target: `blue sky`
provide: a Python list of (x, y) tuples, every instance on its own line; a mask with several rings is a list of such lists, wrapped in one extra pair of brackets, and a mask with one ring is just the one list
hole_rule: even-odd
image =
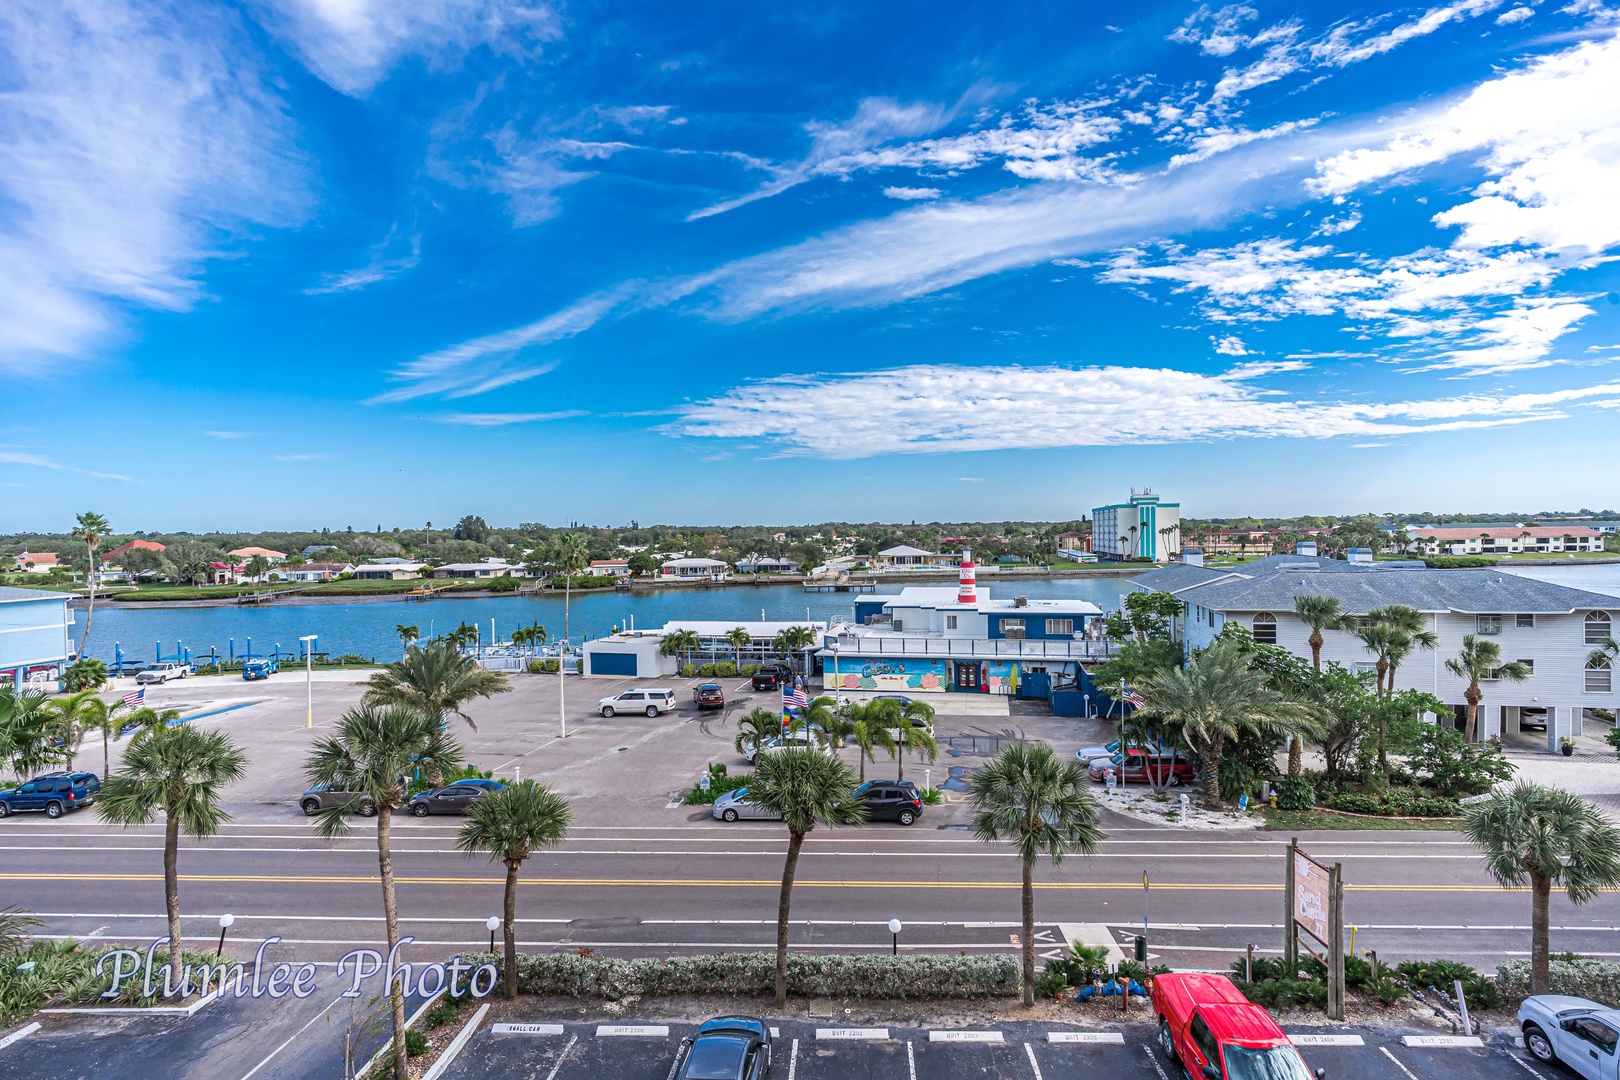
[(238, 5), (18, 0), (0, 11), (0, 529), (65, 528), (72, 513), (93, 507), (123, 529), (410, 526), (476, 512), (497, 523), (1070, 518), (1146, 483), (1199, 515), (1620, 506), (1614, 442), (1620, 395), (1620, 8), (1595, 1), (1459, 0), (1426, 6), (1115, 4), (546, 4), (533, 0), (256, 0)]

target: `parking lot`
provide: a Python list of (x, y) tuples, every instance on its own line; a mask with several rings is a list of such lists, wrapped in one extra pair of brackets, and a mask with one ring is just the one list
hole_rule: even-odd
[[(1040, 1080), (1102, 1075), (1119, 1080), (1182, 1080), (1154, 1045), (1151, 1025), (1129, 1021), (1111, 1028), (1066, 1027), (1049, 1024), (999, 1024), (970, 1029), (834, 1028), (805, 1023), (777, 1024), (771, 1076), (793, 1080), (961, 1080), (965, 1078)], [(681, 1038), (691, 1033), (692, 1025), (616, 1021), (613, 1025), (553, 1025), (549, 1034), (498, 1034), (486, 1022), (444, 1074), (445, 1080), (515, 1080), (537, 1076), (549, 1080), (666, 1080), (673, 1072)], [(1406, 1046), (1398, 1034), (1341, 1028), (1317, 1030), (1316, 1037), (1350, 1045), (1310, 1046), (1303, 1049), (1309, 1067), (1346, 1080), (1521, 1080), (1532, 1075), (1557, 1080), (1572, 1074), (1528, 1062), (1519, 1051), (1500, 1038), (1479, 1048)]]

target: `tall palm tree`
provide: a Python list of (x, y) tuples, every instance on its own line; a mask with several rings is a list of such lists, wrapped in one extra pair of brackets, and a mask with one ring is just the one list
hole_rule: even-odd
[(1605, 661), (1611, 664), (1615, 661), (1620, 659), (1620, 641), (1612, 636), (1607, 636), (1598, 641), (1598, 647), (1588, 654), (1586, 663), (1591, 664), (1597, 664)]
[(244, 572), (257, 582), (269, 571), (271, 563), (264, 555), (253, 555), (244, 566)]
[(931, 729), (913, 724), (913, 718), (932, 720), (932, 709), (925, 705), (921, 707), (929, 711), (926, 717), (914, 711), (912, 707), (923, 704), (913, 702), (902, 709), (894, 733), (894, 754), (897, 764), (897, 779), (903, 779), (903, 759), (907, 751), (913, 751), (930, 763), (937, 761), (939, 748)]
[(1550, 892), (1553, 886), (1562, 886), (1572, 903), (1580, 905), (1596, 897), (1601, 890), (1620, 888), (1620, 832), (1600, 812), (1580, 797), (1567, 791), (1521, 782), (1508, 791), (1465, 809), (1463, 831), (1483, 852), (1488, 871), (1505, 888), (1519, 888), (1528, 883), (1532, 893), (1531, 989), (1534, 994), (1549, 993)]
[(834, 756), (813, 748), (789, 746), (760, 758), (749, 786), (749, 800), (765, 810), (781, 815), (789, 831), (789, 844), (784, 867), (778, 909), (775, 997), (778, 1007), (785, 1005), (789, 917), (793, 882), (805, 836), (820, 822), (832, 827), (859, 825), (866, 819), (866, 807), (854, 794), (854, 778), (846, 764)]
[(866, 763), (869, 759), (875, 766), (877, 750), (894, 752), (896, 743), (892, 733), (895, 729), (895, 718), (892, 712), (893, 702), (872, 701), (863, 704), (851, 706), (849, 710), (851, 729), (850, 736), (857, 746), (859, 763), (859, 780), (864, 783)]
[(1388, 651), (1388, 667), (1386, 682), (1385, 696), (1393, 695), (1396, 671), (1405, 658), (1417, 649), (1434, 650), (1438, 644), (1438, 635), (1429, 629), (1423, 613), (1414, 608), (1399, 604), (1391, 604), (1369, 611), (1369, 618), (1400, 632), (1401, 636), (1393, 641)]
[[(1313, 668), (1319, 671), (1321, 667), (1321, 650), (1325, 642), (1323, 631), (1344, 629), (1348, 621), (1338, 599), (1331, 596), (1306, 594), (1295, 598), (1294, 608), (1296, 616), (1311, 629), (1307, 642), (1311, 650)], [(1288, 775), (1300, 775), (1302, 771), (1303, 740), (1297, 734), (1289, 743)]]
[(364, 698), (365, 703), (376, 705), (404, 705), (421, 710), (440, 722), (453, 715), (462, 719), (476, 732), (476, 725), (462, 708), (471, 700), (508, 692), (512, 689), (505, 674), (482, 668), (473, 658), (463, 655), (450, 641), (436, 640), (423, 647), (409, 645), (402, 661), (389, 664), (371, 676)]
[(503, 863), (507, 871), (503, 907), (506, 996), (511, 999), (517, 998), (516, 933), (515, 929), (518, 874), (522, 865), (534, 852), (557, 845), (564, 839), (572, 819), (569, 803), (549, 789), (530, 780), (514, 784), (473, 801), (455, 844), (461, 850), (469, 853), (482, 852)]
[(1246, 736), (1291, 736), (1314, 724), (1312, 708), (1289, 699), (1271, 687), (1265, 675), (1250, 664), (1238, 639), (1218, 639), (1183, 668), (1174, 668), (1143, 678), (1136, 688), (1144, 700), (1143, 713), (1181, 726), (1183, 737), (1203, 765), (1206, 807), (1220, 807), (1219, 763), (1228, 740)]
[(773, 640), (773, 648), (787, 658), (791, 664), (793, 656), (799, 655), (816, 641), (816, 633), (810, 626), (794, 625), (785, 628), (777, 634)]
[[(312, 784), (323, 784), (355, 795), (349, 804), (326, 807), (314, 819), (318, 833), (329, 840), (346, 836), (350, 830), (346, 815), (367, 800), (376, 807), (376, 836), (387, 942), (390, 953), (399, 945), (399, 926), (391, 852), (391, 814), (404, 797), (403, 775), (414, 767), (441, 774), (461, 763), (461, 746), (441, 732), (438, 716), (417, 707), (401, 704), (364, 703), (340, 717), (335, 731), (317, 739), (305, 764), (305, 775)], [(389, 986), (396, 1080), (408, 1079), (404, 1001), (398, 980)]]
[(134, 739), (124, 753), (119, 771), (103, 781), (94, 809), (104, 821), (126, 827), (146, 825), (161, 814), (164, 820), (163, 868), (171, 966), (177, 983), (183, 966), (178, 883), (178, 845), (181, 832), (196, 839), (215, 835), (230, 817), (218, 804), (220, 789), (242, 777), (248, 759), (223, 731), (201, 729), (189, 723), (150, 729)]
[(697, 633), (689, 629), (678, 629), (665, 635), (659, 649), (663, 655), (681, 656), (683, 664), (689, 663), (693, 652), (700, 647), (701, 641)]
[(740, 666), (741, 662), (740, 655), (741, 649), (750, 646), (752, 642), (752, 637), (746, 629), (740, 626), (727, 632), (726, 640), (734, 648), (734, 661)]
[(1457, 657), (1445, 660), (1445, 668), (1452, 674), (1469, 682), (1464, 694), (1466, 705), (1466, 721), (1465, 742), (1472, 743), (1476, 740), (1478, 708), (1483, 696), (1479, 683), (1483, 680), (1498, 679), (1513, 682), (1523, 682), (1533, 674), (1529, 666), (1518, 660), (1503, 663), (1500, 645), (1491, 639), (1470, 634), (1464, 636), (1462, 648)]
[[(106, 702), (102, 700), (95, 689), (87, 689), (49, 701), (48, 706), (56, 715), (54, 726), (57, 734), (64, 739), (67, 756), (66, 764), (71, 769), (79, 747), (86, 734), (92, 730), (105, 730), (109, 711)], [(104, 776), (108, 770), (104, 759)]]
[(396, 635), (400, 638), (403, 648), (407, 648), (420, 639), (420, 628), (416, 625), (396, 624)]
[(780, 733), (781, 723), (777, 715), (763, 708), (756, 708), (738, 719), (738, 734), (733, 745), (737, 753), (746, 754), (751, 747), (757, 754), (764, 741)]
[(1095, 854), (1104, 836), (1085, 771), (1076, 762), (1060, 760), (1048, 744), (1018, 742), (1005, 744), (989, 762), (972, 773), (969, 783), (969, 800), (974, 810), (971, 823), (974, 834), (984, 842), (1004, 841), (1015, 845), (1022, 865), (1022, 923), (1023, 1003), (1027, 1008), (1034, 1005), (1034, 869), (1038, 857), (1045, 854), (1055, 867), (1070, 853)]
[(1400, 646), (1404, 635), (1394, 627), (1369, 619), (1359, 621), (1352, 633), (1362, 642), (1363, 647), (1375, 656), (1376, 694), (1383, 697), (1386, 675), (1388, 671), (1391, 651)]
[(77, 516), (72, 536), (85, 544), (88, 558), (86, 577), (88, 589), (88, 604), (85, 630), (78, 644), (79, 655), (83, 655), (90, 634), (95, 604), (97, 580), (97, 560), (96, 553), (102, 541), (110, 531), (110, 524), (103, 515), (87, 511)]
[[(558, 564), (565, 578), (565, 625), (564, 648), (571, 642), (570, 621), (571, 579), (589, 564), (589, 555), (584, 537), (578, 533), (569, 533), (562, 538), (558, 548)], [(559, 652), (559, 678), (564, 674)]]
[(17, 690), (7, 686), (0, 688), (0, 761), (7, 763), (19, 779), (24, 779), (63, 759), (62, 750), (52, 744), (58, 732), (59, 719), (44, 692)]

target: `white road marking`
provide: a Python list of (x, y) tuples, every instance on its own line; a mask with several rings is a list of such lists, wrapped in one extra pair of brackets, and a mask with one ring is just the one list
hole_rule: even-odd
[(816, 1040), (846, 1040), (885, 1041), (889, 1039), (889, 1028), (816, 1028)]
[(1028, 1059), (1034, 1074), (1035, 1080), (1045, 1080), (1038, 1063), (1035, 1053), (1031, 1044), (1027, 1042), (1024, 1045)]
[(492, 1034), (498, 1035), (505, 1034), (530, 1035), (561, 1035), (564, 1029), (562, 1024), (512, 1023), (498, 1023), (491, 1026)]
[(917, 1080), (917, 1076), (913, 1046), (909, 1039), (906, 1043), (909, 1076), (909, 1080)]
[(790, 1051), (790, 1055), (787, 1080), (795, 1080), (796, 1070), (796, 1060), (800, 1041), (796, 1038), (792, 1040)]
[[(334, 998), (327, 1006), (303, 1025), (291, 1036), (278, 1046), (243, 1076), (242, 1080), (248, 1080), (295, 1040), (310, 1026), (322, 1018), (335, 1006), (344, 999), (339, 996)], [(5, 1042), (0, 1042), (0, 1047), (4, 1046)]]
[(1418, 1077), (1414, 1074), (1397, 1058), (1393, 1054), (1387, 1047), (1380, 1046), (1379, 1049), (1409, 1080), (1418, 1080)]
[(595, 1033), (597, 1037), (652, 1037), (663, 1038), (668, 1036), (669, 1030), (668, 1025), (598, 1025)]
[(1479, 1037), (1471, 1036), (1418, 1036), (1408, 1035), (1402, 1037), (1402, 1044), (1410, 1048), (1483, 1048), (1483, 1042)]
[(929, 1030), (929, 1042), (956, 1043), (1004, 1043), (1004, 1033), (998, 1030)]
[(1083, 1044), (1105, 1044), (1124, 1045), (1123, 1033), (1113, 1032), (1048, 1031), (1047, 1036), (1048, 1043)]
[(570, 1040), (547, 1075), (546, 1080), (554, 1080), (560, 1071), (569, 1054), (574, 1047), (578, 1040), (578, 1035), (570, 1036)]
[(1545, 1076), (1530, 1065), (1516, 1054), (1508, 1053), (1504, 1056), (1506, 1056), (1517, 1064), (1526, 1071), (1540, 1080), (1546, 1080)]
[(40, 1022), (32, 1022), (0, 1039), (0, 1051), (41, 1029)]
[(474, 1014), (460, 1030), (451, 1042), (434, 1061), (432, 1066), (422, 1080), (439, 1080), (449, 1068), (471, 1038), (489, 1010), (490, 1004), (486, 1002), (478, 1007)]
[(1143, 1043), (1142, 1048), (1148, 1059), (1149, 1063), (1153, 1068), (1160, 1080), (1169, 1080), (1168, 1076), (1160, 1065), (1151, 1047)]
[(1299, 1034), (1289, 1033), (1289, 1039), (1296, 1046), (1349, 1046), (1360, 1047), (1366, 1045), (1363, 1036), (1356, 1034), (1327, 1034), (1311, 1033)]

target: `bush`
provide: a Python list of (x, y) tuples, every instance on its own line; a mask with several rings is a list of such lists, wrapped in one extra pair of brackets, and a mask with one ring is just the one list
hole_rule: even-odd
[[(661, 995), (682, 996), (719, 993), (760, 997), (774, 992), (776, 960), (774, 952), (718, 953), (709, 955), (627, 959), (564, 952), (518, 956), (519, 986), (524, 992), (610, 1000)], [(842, 997), (892, 999), (966, 999), (1017, 995), (1022, 985), (1021, 965), (1015, 955), (975, 956), (922, 955), (901, 957), (880, 954), (834, 955), (797, 953), (788, 955), (788, 992), (801, 997)]]
[(697, 666), (689, 662), (682, 664), (680, 671), (680, 675), (685, 678), (693, 678), (698, 676), (698, 670)]
[(742, 677), (750, 677), (757, 673), (760, 665), (745, 663), (738, 668), (737, 674)]
[(1430, 961), (1405, 961), (1394, 968), (1411, 988), (1426, 989), (1432, 986), (1449, 994), (1454, 993), (1453, 983), (1460, 980), (1470, 1007), (1488, 1009), (1498, 1007), (1503, 1003), (1503, 995), (1499, 985), (1482, 976), (1470, 966), (1456, 961), (1438, 959)]
[[(1551, 993), (1586, 998), (1613, 1007), (1620, 1007), (1620, 962), (1582, 958), (1569, 960), (1551, 959), (1549, 966)], [(1507, 1003), (1517, 1003), (1530, 994), (1530, 963), (1528, 959), (1514, 959), (1498, 966), (1495, 988)]]
[(724, 774), (716, 775), (711, 771), (709, 777), (710, 785), (706, 790), (699, 781), (684, 795), (683, 802), (689, 805), (711, 805), (719, 795), (747, 786), (753, 774), (751, 772), (730, 776)]
[(735, 662), (731, 661), (719, 661), (714, 666), (714, 672), (715, 676), (725, 678), (735, 677), (737, 674), (737, 666)]
[(1490, 567), (1498, 564), (1498, 560), (1493, 557), (1477, 556), (1432, 556), (1423, 558), (1427, 567), (1433, 569), (1456, 569)]
[(1219, 789), (1222, 800), (1234, 801), (1244, 794), (1254, 795), (1259, 792), (1261, 778), (1244, 763), (1224, 756), (1220, 763), (1219, 782)]
[(526, 670), (530, 673), (557, 673), (561, 664), (557, 658), (532, 660), (528, 662)]
[(1380, 801), (1375, 796), (1351, 793), (1343, 793), (1333, 797), (1328, 804), (1330, 809), (1369, 816), (1378, 816), (1381, 811)]
[(1453, 798), (1436, 797), (1438, 798), (1420, 799), (1412, 804), (1410, 812), (1412, 816), (1421, 817), (1457, 817), (1461, 815), (1462, 809), (1460, 802)]
[(107, 673), (105, 665), (102, 661), (92, 658), (83, 658), (66, 668), (63, 678), (66, 691), (72, 693), (89, 689), (99, 690), (106, 683)]
[(697, 667), (697, 676), (704, 678), (711, 678), (715, 676), (716, 672), (716, 664), (712, 662), (707, 662)]
[(919, 794), (921, 800), (925, 805), (934, 806), (941, 804), (943, 800), (943, 795), (940, 789), (936, 787), (921, 788)]
[(430, 783), (426, 777), (412, 777), (407, 780), (407, 798), (438, 786), (447, 785), (463, 779), (493, 779), (492, 771), (478, 769), (477, 765), (467, 764), (455, 769), (445, 771), (438, 783)]
[(1300, 774), (1300, 776), (1285, 776), (1277, 785), (1277, 803), (1279, 809), (1291, 811), (1303, 811), (1312, 809), (1316, 803), (1316, 790), (1310, 779)]
[(1618, 725), (1606, 735), (1606, 741), (1616, 749), (1617, 756), (1620, 756), (1620, 725)]

